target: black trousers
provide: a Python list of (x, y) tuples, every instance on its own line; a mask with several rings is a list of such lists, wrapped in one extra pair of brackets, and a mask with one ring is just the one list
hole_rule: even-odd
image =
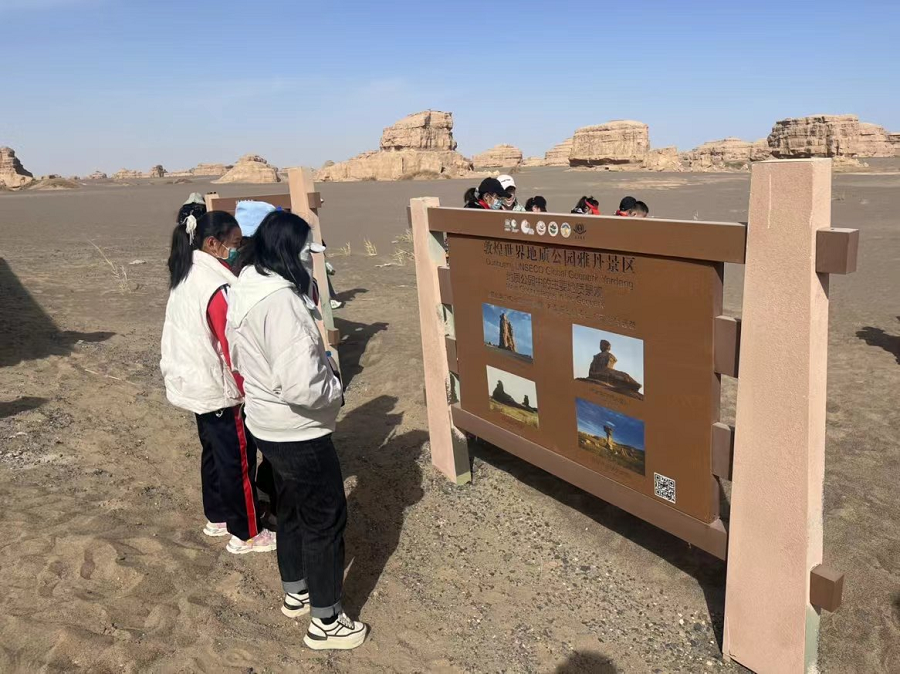
[(226, 522), (229, 533), (245, 541), (259, 534), (259, 510), (256, 488), (257, 450), (255, 441), (245, 427), (242, 405), (196, 416), (199, 436), (202, 445), (201, 464), (201, 480), (204, 512), (210, 523)]
[(347, 507), (340, 464), (331, 437), (327, 435), (313, 440), (300, 442), (273, 442), (258, 440), (258, 447), (274, 469), (278, 505), (277, 556), (282, 583), (286, 592), (299, 593), (309, 590), (312, 617), (327, 618), (340, 613), (344, 566), (344, 534), (347, 518)]

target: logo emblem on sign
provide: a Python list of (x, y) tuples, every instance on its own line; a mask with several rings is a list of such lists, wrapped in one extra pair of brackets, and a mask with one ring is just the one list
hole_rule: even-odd
[(572, 227), (573, 233), (580, 236), (586, 234), (586, 228), (582, 223), (578, 223)]
[(521, 229), (523, 234), (534, 235), (535, 231), (527, 220), (521, 220)]
[(542, 221), (538, 221), (536, 225), (536, 231), (538, 235), (543, 236), (546, 232), (546, 224)]
[(511, 220), (509, 219), (505, 219), (504, 222), (504, 231), (508, 232), (512, 231), (511, 226)]
[(561, 235), (565, 238), (569, 238), (572, 232), (569, 223), (563, 223), (560, 227), (560, 231)]
[(549, 235), (554, 237), (558, 235), (559, 229), (557, 223), (551, 221), (548, 226), (548, 231)]
[(513, 219), (509, 222), (511, 223), (511, 227), (510, 231), (513, 232), (518, 232), (518, 225), (516, 220)]

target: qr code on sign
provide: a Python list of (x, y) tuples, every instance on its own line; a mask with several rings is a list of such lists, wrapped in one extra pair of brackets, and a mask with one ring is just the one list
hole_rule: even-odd
[(654, 481), (655, 495), (672, 503), (676, 503), (676, 483), (674, 479), (655, 473), (654, 474)]

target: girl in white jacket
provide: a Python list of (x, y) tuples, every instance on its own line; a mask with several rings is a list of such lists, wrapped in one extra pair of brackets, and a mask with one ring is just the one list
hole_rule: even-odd
[(317, 306), (310, 298), (314, 293), (311, 252), (322, 249), (312, 244), (310, 227), (301, 217), (278, 210), (267, 215), (241, 254), (242, 271), (231, 293), (227, 327), (233, 365), (245, 381), (247, 425), (274, 470), (277, 494), (278, 561), (285, 597), (281, 611), (290, 618), (311, 613), (311, 622), (303, 641), (312, 649), (352, 649), (364, 643), (368, 626), (349, 618), (342, 610), (341, 599), (344, 568), (344, 534), (347, 512), (341, 468), (331, 437), (342, 402), (341, 384), (330, 364), (316, 322)]
[(229, 213), (217, 211), (206, 213), (198, 194), (194, 202), (188, 201), (179, 214), (179, 223), (173, 233), (169, 260), (170, 290), (161, 345), (161, 367), (169, 402), (195, 414), (201, 445), (201, 486), (207, 523), (203, 531), (208, 536), (232, 535), (226, 550), (235, 554), (270, 551), (276, 548), (275, 534), (261, 528), (256, 485), (256, 447), (252, 437), (244, 428), (242, 380), (232, 372), (225, 331), (228, 287), (236, 281), (228, 265), (235, 257), (242, 234), (237, 222)]

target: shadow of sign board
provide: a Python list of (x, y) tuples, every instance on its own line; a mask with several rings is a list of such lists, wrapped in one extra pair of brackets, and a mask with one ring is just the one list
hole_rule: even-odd
[[(713, 369), (714, 319), (722, 308), (722, 262), (677, 259), (581, 246), (589, 242), (575, 233), (579, 220), (561, 215), (539, 214), (540, 218), (494, 217), (482, 226), (474, 222), (480, 236), (447, 232), (462, 409), (515, 433), (598, 474), (709, 524), (718, 517), (718, 494), (711, 470), (711, 432), (719, 412), (719, 380)], [(500, 239), (514, 223), (517, 230), (535, 231), (517, 240)], [(527, 351), (523, 356), (500, 342), (505, 341)], [(632, 223), (618, 218), (615, 227), (627, 227)], [(528, 405), (522, 398), (531, 390)], [(497, 315), (497, 326), (487, 325)], [(498, 381), (503, 390), (497, 400)], [(452, 274), (459, 267), (467, 273)]]

